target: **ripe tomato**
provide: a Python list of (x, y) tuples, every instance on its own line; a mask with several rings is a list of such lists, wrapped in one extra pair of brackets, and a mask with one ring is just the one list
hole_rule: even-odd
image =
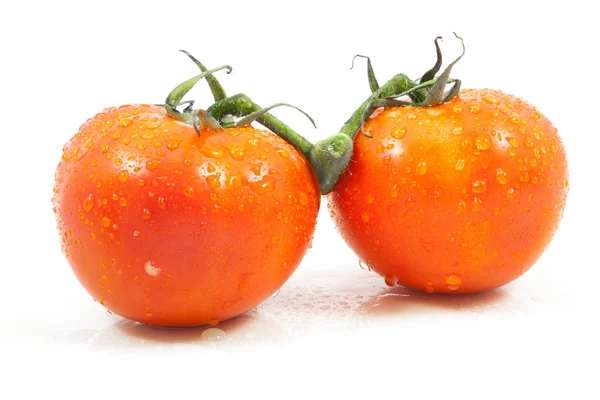
[(329, 207), (343, 237), (358, 256), (391, 285), (396, 283), (429, 292), (474, 292), (502, 286), (520, 276), (534, 264), (553, 237), (563, 213), (568, 190), (568, 175), (565, 151), (557, 132), (548, 119), (527, 103), (512, 96), (494, 90), (464, 90), (452, 101), (433, 107), (403, 107), (380, 110), (367, 121), (365, 128), (372, 140), (359, 133), (355, 141), (353, 159), (329, 198)]
[(149, 105), (130, 105), (106, 110), (87, 121), (67, 144), (57, 169), (53, 201), (64, 252), (76, 276), (91, 295), (104, 306), (123, 317), (149, 324), (168, 326), (185, 326), (211, 324), (234, 317), (256, 306), (279, 288), (295, 270), (311, 241), (319, 207), (319, 188), (307, 161), (291, 146), (276, 135), (247, 126), (222, 130), (201, 130), (199, 138), (192, 126), (167, 116), (163, 107)]

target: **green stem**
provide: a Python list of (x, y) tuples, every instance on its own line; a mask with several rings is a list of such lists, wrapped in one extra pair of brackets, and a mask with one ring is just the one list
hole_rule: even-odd
[(372, 102), (374, 100), (396, 95), (405, 92), (418, 85), (404, 74), (398, 74), (391, 79), (377, 90), (371, 94), (352, 115), (343, 126), (340, 131), (342, 133), (353, 139), (358, 131), (361, 127), (363, 120), (363, 116), (366, 110)]
[[(216, 102), (226, 98), (227, 96), (225, 91), (220, 83), (217, 78), (210, 74), (205, 77), (215, 101)], [(179, 50), (188, 56), (199, 68), (203, 72), (208, 72), (207, 68), (198, 60), (188, 52), (184, 50)]]
[[(237, 94), (230, 97), (220, 100), (208, 108), (207, 112), (213, 116), (216, 120), (221, 121), (228, 115), (232, 115), (236, 117), (244, 117), (252, 113), (262, 110), (263, 109), (244, 94)], [(280, 120), (269, 113), (266, 113), (257, 118), (257, 121), (281, 137), (293, 146), (306, 157), (308, 157), (312, 148), (312, 143), (296, 132)]]

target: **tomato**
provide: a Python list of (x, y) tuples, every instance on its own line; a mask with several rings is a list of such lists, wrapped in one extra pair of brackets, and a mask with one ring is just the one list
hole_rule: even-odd
[(343, 237), (358, 256), (391, 285), (399, 284), (429, 292), (473, 292), (499, 287), (522, 275), (536, 262), (553, 237), (563, 213), (568, 191), (568, 173), (565, 149), (552, 123), (532, 106), (513, 96), (492, 90), (463, 90), (454, 100), (432, 107), (399, 107), (376, 111), (365, 124), (365, 131), (372, 139), (359, 134), (355, 141), (353, 159), (328, 199), (330, 211)]
[(256, 306), (277, 290), (295, 270), (311, 242), (320, 202), (318, 183), (305, 158), (290, 145), (274, 134), (247, 126), (220, 130), (201, 129), (198, 137), (193, 127), (168, 116), (163, 107), (147, 105), (128, 105), (106, 110), (87, 121), (67, 144), (56, 171), (53, 203), (64, 252), (76, 276), (93, 298), (116, 314), (148, 324), (167, 326), (187, 326), (211, 324), (234, 317)]

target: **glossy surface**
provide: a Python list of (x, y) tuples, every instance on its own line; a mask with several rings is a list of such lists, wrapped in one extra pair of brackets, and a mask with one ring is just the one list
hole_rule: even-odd
[(404, 107), (378, 110), (365, 125), (365, 130), (373, 139), (358, 135), (355, 141), (355, 154), (348, 170), (343, 174), (328, 201), (331, 213), (343, 237), (360, 258), (373, 270), (383, 276), (388, 284), (396, 283), (429, 292), (473, 292), (501, 286), (520, 276), (534, 264), (553, 237), (563, 213), (569, 186), (565, 150), (553, 125), (532, 106), (512, 96), (494, 90), (465, 90), (451, 102), (431, 108)]
[(67, 144), (57, 170), (53, 201), (64, 253), (77, 277), (94, 299), (113, 312), (133, 320), (155, 325), (178, 326), (216, 324), (253, 308), (277, 290), (295, 270), (311, 242), (319, 206), (318, 186), (304, 158), (275, 134), (247, 127), (216, 131), (202, 130), (199, 138), (192, 127), (166, 116), (163, 107), (142, 105), (108, 109), (87, 121)]

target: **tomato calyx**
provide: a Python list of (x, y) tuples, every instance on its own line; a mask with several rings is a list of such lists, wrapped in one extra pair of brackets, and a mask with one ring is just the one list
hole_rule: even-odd
[[(309, 162), (318, 180), (322, 196), (331, 193), (341, 174), (346, 170), (353, 154), (354, 138), (360, 130), (364, 136), (369, 136), (364, 130), (364, 124), (376, 108), (402, 106), (431, 107), (449, 101), (457, 95), (460, 89), (461, 81), (449, 77), (452, 69), (465, 53), (464, 40), (455, 34), (462, 44), (462, 54), (448, 65), (440, 75), (436, 77), (442, 66), (442, 55), (439, 45), (440, 36), (435, 39), (436, 57), (435, 65), (415, 81), (404, 74), (397, 74), (382, 86), (377, 82), (370, 58), (357, 54), (352, 61), (359, 57), (367, 59), (367, 67), (369, 86), (372, 93), (351, 116), (343, 126), (339, 133), (313, 144), (268, 111), (280, 106), (292, 107), (305, 115), (316, 128), (314, 121), (305, 111), (286, 103), (277, 103), (263, 109), (243, 93), (228, 97), (214, 73), (226, 68), (231, 72), (231, 67), (225, 66), (209, 70), (199, 61), (187, 52), (183, 51), (199, 68), (203, 73), (183, 82), (167, 96), (166, 106), (168, 114), (193, 126), (199, 135), (201, 126), (211, 129), (223, 129), (240, 126), (244, 126), (256, 121), (294, 146)], [(194, 101), (180, 102), (183, 98), (202, 77), (206, 79), (216, 102), (205, 110), (193, 108)], [(177, 110), (177, 106), (187, 106), (181, 111)], [(453, 85), (446, 91), (448, 84)]]
[[(178, 85), (167, 97), (165, 106), (169, 115), (174, 118), (192, 125), (199, 135), (201, 127), (212, 129), (225, 129), (233, 127), (245, 126), (255, 121), (264, 126), (285, 140), (297, 149), (307, 160), (311, 166), (318, 180), (323, 194), (329, 193), (340, 174), (346, 169), (352, 154), (352, 139), (344, 135), (338, 135), (313, 144), (276, 117), (268, 112), (274, 108), (284, 106), (296, 109), (308, 118), (316, 129), (316, 124), (311, 116), (296, 106), (285, 103), (277, 103), (265, 108), (261, 107), (244, 94), (238, 94), (228, 97), (220, 83), (213, 74), (223, 69), (227, 69), (231, 73), (231, 67), (225, 66), (209, 70), (199, 61), (187, 52), (182, 51), (199, 67), (202, 73)], [(205, 110), (193, 108), (194, 102), (181, 100), (202, 77), (206, 79), (216, 102)], [(177, 107), (186, 106), (180, 112)]]
[[(420, 79), (413, 81), (404, 74), (397, 74), (384, 85), (380, 87), (375, 76), (370, 58), (362, 55), (355, 55), (353, 62), (358, 57), (367, 58), (367, 67), (369, 86), (372, 92), (371, 96), (356, 110), (340, 131), (353, 138), (360, 131), (363, 135), (370, 137), (364, 130), (364, 123), (376, 109), (380, 108), (404, 106), (425, 107), (432, 107), (451, 100), (459, 93), (461, 83), (459, 79), (450, 78), (450, 74), (453, 68), (463, 56), (465, 52), (464, 40), (455, 34), (462, 44), (462, 53), (451, 63), (446, 67), (439, 77), (434, 76), (441, 70), (442, 60), (442, 54), (439, 44), (441, 37), (437, 37), (434, 42), (436, 49), (436, 63), (431, 69), (424, 73)], [(452, 85), (448, 91), (444, 90), (448, 84)]]

